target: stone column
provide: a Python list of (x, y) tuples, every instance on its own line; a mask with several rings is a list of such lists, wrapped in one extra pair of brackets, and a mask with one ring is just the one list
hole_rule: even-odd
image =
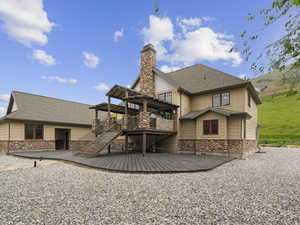
[(139, 116), (139, 123), (138, 127), (141, 129), (149, 129), (150, 127), (150, 112), (147, 112), (147, 100), (144, 100), (143, 105), (143, 109), (144, 110), (140, 111)]

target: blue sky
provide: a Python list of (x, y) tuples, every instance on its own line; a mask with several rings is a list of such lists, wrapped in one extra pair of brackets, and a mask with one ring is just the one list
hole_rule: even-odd
[[(150, 1), (142, 0), (121, 1), (77, 0), (70, 1), (52, 0), (0, 0), (0, 76), (1, 80), (0, 93), (0, 114), (7, 105), (7, 95), (13, 90), (17, 90), (91, 104), (95, 104), (104, 101), (106, 90), (116, 83), (126, 86), (132, 83), (138, 75), (140, 51), (145, 43), (153, 42), (158, 50), (158, 68), (167, 71), (198, 63), (204, 64), (237, 76), (244, 74), (251, 75), (249, 68), (249, 63), (245, 62), (239, 52), (228, 53), (227, 49), (233, 45), (240, 45), (241, 41), (238, 36), (244, 29), (251, 29), (260, 25), (258, 20), (253, 25), (244, 19), (249, 12), (256, 12), (260, 9), (268, 7), (272, 1), (268, 0), (259, 0), (245, 1), (231, 0), (223, 1), (215, 0), (207, 1), (191, 0), (187, 1), (171, 0)], [(260, 51), (264, 44), (275, 39), (279, 34), (278, 29), (271, 29), (264, 38), (254, 46), (254, 51)], [(160, 17), (154, 15), (154, 7), (156, 1), (160, 8)]]

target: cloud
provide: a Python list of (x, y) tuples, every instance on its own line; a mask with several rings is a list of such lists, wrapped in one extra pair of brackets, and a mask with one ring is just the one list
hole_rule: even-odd
[(64, 83), (75, 84), (79, 81), (78, 80), (71, 78), (64, 78), (57, 76), (43, 76), (40, 78), (46, 80), (50, 81), (54, 81), (60, 83)]
[(0, 0), (0, 20), (3, 20), (2, 28), (8, 35), (26, 46), (30, 46), (34, 43), (41, 45), (47, 44), (48, 40), (47, 33), (51, 32), (52, 28), (56, 25), (54, 23), (49, 21), (47, 13), (44, 9), (43, 0)]
[(7, 111), (6, 107), (0, 107), (0, 117), (4, 116), (6, 113), (6, 109)]
[(247, 75), (245, 74), (240, 74), (239, 77), (241, 79), (247, 79)]
[[(185, 19), (187, 18), (177, 18), (175, 26), (169, 17), (161, 18), (151, 15), (149, 18), (149, 28), (142, 28), (142, 32), (145, 44), (150, 42), (154, 45), (157, 51), (157, 59), (163, 61), (170, 63), (174, 66), (183, 65), (185, 66), (193, 64), (200, 61), (214, 61), (221, 60), (231, 62), (232, 66), (236, 66), (243, 62), (239, 52), (234, 51), (230, 51), (235, 44), (232, 40), (234, 36), (216, 32), (211, 28), (202, 26), (203, 21), (214, 20), (210, 17), (194, 18)], [(175, 32), (174, 27), (182, 28)]]
[(10, 95), (8, 94), (0, 94), (0, 102), (8, 102), (10, 98)]
[(172, 66), (164, 65), (160, 67), (160, 70), (165, 73), (167, 73), (175, 71), (180, 69), (183, 67), (177, 66)]
[(122, 29), (114, 32), (114, 37), (113, 37), (115, 42), (118, 42), (119, 39), (124, 36), (124, 30)]
[(109, 88), (107, 84), (103, 83), (99, 83), (96, 87), (95, 85), (95, 89), (99, 91), (102, 91), (109, 90)]
[(211, 28), (206, 27), (202, 27), (194, 31), (188, 32), (185, 34), (183, 39), (177, 40), (172, 43), (172, 47), (175, 52), (172, 57), (172, 61), (181, 62), (187, 64), (192, 64), (198, 61), (205, 61), (203, 60), (212, 61), (223, 60), (228, 61), (232, 61), (232, 65), (239, 65), (242, 61), (239, 53), (234, 51), (230, 53), (230, 51), (234, 45), (234, 42), (227, 40), (229, 36), (219, 33), (214, 32)]
[(142, 33), (144, 40), (145, 43), (151, 43), (154, 45), (157, 52), (157, 58), (158, 60), (162, 60), (166, 58), (167, 49), (164, 47), (163, 42), (169, 40), (173, 40), (174, 36), (174, 31), (173, 24), (170, 19), (166, 17), (162, 18), (151, 15), (149, 18), (149, 26), (148, 28), (144, 28), (142, 29)]
[(96, 68), (99, 62), (99, 57), (95, 55), (91, 52), (87, 52), (86, 51), (82, 52), (82, 54), (84, 59), (84, 63), (87, 67), (92, 68)]
[(37, 60), (40, 62), (38, 63), (50, 65), (55, 65), (56, 63), (56, 61), (54, 57), (50, 55), (48, 55), (45, 51), (37, 49), (34, 49), (33, 52), (32, 57)]

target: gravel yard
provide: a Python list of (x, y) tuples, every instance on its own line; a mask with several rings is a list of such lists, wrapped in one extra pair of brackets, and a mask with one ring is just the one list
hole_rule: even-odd
[(0, 185), (0, 225), (13, 224), (23, 225), (82, 224), (188, 224), (281, 224), (293, 225), (300, 224), (300, 150), (265, 148), (266, 154), (256, 154), (247, 160), (235, 160), (208, 172), (177, 174), (145, 175), (110, 173), (62, 163), (56, 163), (47, 164), (47, 160), (42, 166), (39, 161), (37, 168), (19, 166), (9, 170), (5, 170), (4, 163), (33, 165), (32, 160), (16, 158), (11, 156), (0, 156)]

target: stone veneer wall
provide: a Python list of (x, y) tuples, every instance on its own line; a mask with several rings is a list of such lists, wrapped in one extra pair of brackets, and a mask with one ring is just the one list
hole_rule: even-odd
[(24, 140), (20, 141), (9, 141), (9, 152), (21, 151), (28, 150), (34, 150), (51, 149), (55, 149), (55, 141), (37, 140)]
[(153, 69), (156, 65), (156, 52), (153, 46), (154, 45), (149, 44), (145, 46), (141, 52), (141, 63), (140, 82), (140, 92), (147, 95), (154, 97), (155, 95), (155, 82), (154, 78)]
[(177, 144), (178, 148), (178, 152), (188, 152), (208, 154), (213, 154), (227, 156), (237, 158), (244, 158), (249, 156), (257, 151), (257, 140), (250, 140), (228, 139), (179, 139)]
[(139, 114), (139, 121), (138, 128), (145, 129), (151, 128), (150, 127), (150, 112), (146, 112), (142, 111)]
[(88, 145), (94, 141), (73, 141), (71, 140), (69, 144), (70, 145), (69, 148), (71, 150), (79, 150), (84, 149), (84, 147)]

